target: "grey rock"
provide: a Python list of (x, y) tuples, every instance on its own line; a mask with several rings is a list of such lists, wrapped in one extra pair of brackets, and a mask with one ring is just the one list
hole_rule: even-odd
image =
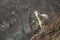
[[(34, 21), (38, 22), (36, 21), (36, 18), (31, 18), (29, 19), (29, 17), (31, 17), (31, 15), (35, 15), (33, 14), (33, 11), (38, 10), (39, 12), (41, 12), (41, 13), (45, 13), (49, 15), (49, 20), (51, 20), (53, 15), (55, 14), (55, 12), (57, 12), (60, 11), (60, 6), (59, 5), (60, 5), (60, 0), (0, 0), (0, 40), (29, 40), (32, 37), (32, 34), (34, 34), (36, 32), (36, 30), (35, 31), (32, 31), (31, 25), (32, 26), (33, 23), (33, 19)], [(2, 29), (2, 28), (4, 28)], [(2, 31), (2, 30), (4, 30)], [(5, 22), (5, 23), (4, 23)]]

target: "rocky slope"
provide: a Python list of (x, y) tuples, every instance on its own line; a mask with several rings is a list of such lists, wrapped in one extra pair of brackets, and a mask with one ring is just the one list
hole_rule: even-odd
[[(38, 30), (33, 29), (36, 27), (33, 27), (32, 29), (33, 24), (39, 27), (40, 26), (36, 24), (38, 24), (38, 22), (36, 18), (33, 13), (35, 12), (32, 12), (36, 10), (42, 13), (43, 14), (44, 13), (48, 15), (49, 17), (49, 22), (51, 20), (53, 15), (60, 11), (60, 0), (0, 0), (0, 40), (29, 40), (35, 33), (36, 35), (36, 31), (37, 33), (40, 31), (37, 31), (41, 28), (38, 28)], [(34, 19), (34, 23), (33, 21)]]

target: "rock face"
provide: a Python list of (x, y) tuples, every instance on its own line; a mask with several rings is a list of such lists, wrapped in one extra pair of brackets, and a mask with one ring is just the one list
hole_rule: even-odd
[[(32, 35), (37, 34), (35, 32), (38, 32), (37, 31), (32, 29), (32, 24), (33, 24), (33, 21), (35, 24), (37, 23), (38, 24), (38, 22), (37, 19), (35, 17), (33, 17), (34, 16), (33, 11), (37, 10), (38, 11), (42, 13), (46, 13), (47, 15), (49, 15), (49, 22), (52, 19), (52, 17), (56, 12), (59, 12), (60, 9), (60, 6), (59, 5), (60, 5), (60, 0), (0, 0), (0, 40), (29, 40), (32, 37)], [(33, 20), (34, 20), (34, 21)], [(38, 25), (37, 26), (38, 26)]]

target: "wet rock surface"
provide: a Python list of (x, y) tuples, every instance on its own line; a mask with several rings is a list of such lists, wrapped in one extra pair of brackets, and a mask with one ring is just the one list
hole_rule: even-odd
[[(37, 21), (35, 17), (31, 17), (34, 16), (33, 11), (37, 10), (41, 13), (44, 13), (49, 15), (49, 21), (55, 13), (60, 11), (60, 5), (59, 7), (60, 3), (60, 0), (0, 0), (0, 40), (28, 40), (32, 37), (31, 36), (35, 34), (36, 31), (37, 33), (37, 31), (32, 29), (31, 26), (32, 28), (33, 21), (35, 24)], [(36, 22), (34, 22), (34, 21), (35, 21)]]

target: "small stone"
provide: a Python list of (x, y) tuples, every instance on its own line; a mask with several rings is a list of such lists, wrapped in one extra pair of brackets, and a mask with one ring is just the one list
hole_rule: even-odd
[(12, 14), (15, 14), (15, 11), (13, 11)]

